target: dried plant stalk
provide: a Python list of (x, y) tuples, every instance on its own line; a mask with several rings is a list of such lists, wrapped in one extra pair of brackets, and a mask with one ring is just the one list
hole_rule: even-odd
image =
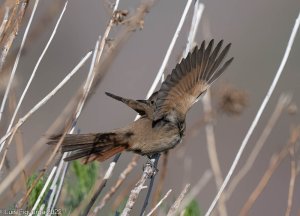
[[(20, 118), (18, 122), (11, 130), (11, 131), (1, 138), (0, 143), (4, 141), (8, 138), (10, 137), (9, 143), (20, 126), (22, 126), (32, 115), (50, 99), (69, 81), (72, 76), (76, 74), (83, 64), (84, 64), (91, 54), (91, 52), (89, 52), (79, 63), (54, 89), (44, 98), (38, 103), (25, 115), (21, 118)], [(28, 164), (38, 151), (40, 149), (41, 145), (35, 144), (31, 150), (24, 158), (24, 160), (17, 165), (0, 184), (0, 193), (1, 195), (4, 191), (9, 185), (18, 175), (22, 170), (24, 166)]]
[(165, 195), (156, 205), (147, 215), (147, 216), (151, 216), (158, 208), (162, 203), (169, 195), (172, 191), (171, 188)]
[(295, 184), (297, 173), (297, 166), (295, 158), (295, 146), (291, 146), (289, 149), (289, 151), (291, 158), (291, 173), (289, 185), (288, 197), (287, 202), (287, 206), (285, 214), (285, 216), (290, 216), (292, 208), (293, 200), (293, 196), (295, 188)]
[(175, 209), (174, 207), (169, 215), (168, 213), (168, 216), (172, 216), (183, 211), (186, 206), (196, 197), (212, 178), (212, 171), (210, 170), (206, 170), (195, 186), (191, 189), (189, 193), (187, 193), (182, 201), (179, 205), (178, 207), (177, 204)]
[(277, 169), (283, 160), (289, 153), (289, 149), (293, 147), (295, 147), (296, 142), (299, 140), (300, 134), (300, 126), (297, 127), (292, 129), (290, 136), (290, 138), (288, 144), (283, 147), (279, 153), (273, 155), (271, 159), (270, 164), (266, 171), (262, 177), (258, 184), (247, 200), (244, 204), (240, 212), (240, 216), (246, 216), (253, 205), (268, 183), (273, 174)]
[[(205, 118), (206, 116), (207, 122), (205, 128), (206, 133), (207, 145), (208, 153), (211, 167), (213, 172), (216, 185), (218, 190), (219, 190), (222, 184), (223, 180), (222, 174), (218, 157), (216, 147), (216, 140), (214, 131), (214, 127), (212, 121), (212, 109), (210, 91), (208, 88), (208, 90), (202, 101), (203, 103)], [(227, 209), (225, 203), (225, 197), (226, 196), (222, 195), (221, 196), (218, 203), (218, 211), (220, 216), (227, 216)]]
[(121, 186), (128, 175), (133, 169), (137, 164), (139, 157), (140, 156), (136, 155), (132, 158), (132, 160), (125, 169), (121, 172), (117, 181), (114, 186), (111, 187), (109, 191), (105, 195), (102, 199), (99, 206), (95, 207), (94, 211), (93, 209), (93, 214), (97, 215), (97, 214), (105, 205), (108, 201), (115, 193), (120, 187)]
[(228, 172), (223, 183), (206, 213), (205, 216), (209, 216), (214, 208), (225, 188), (229, 182), (236, 167), (247, 144), (265, 108), (274, 90), (283, 71), (284, 67), (286, 63), (291, 49), (297, 32), (300, 24), (300, 13), (299, 13), (294, 26), (285, 52), (282, 60), (273, 80), (263, 101), (253, 121), (250, 126), (249, 130), (248, 130), (246, 135), (242, 142), (242, 143)]
[(133, 189), (132, 189), (125, 207), (121, 215), (122, 216), (129, 216), (132, 209), (142, 189), (146, 188), (145, 187), (144, 185), (147, 179), (152, 178), (155, 173), (153, 172), (155, 172), (153, 168), (150, 164), (146, 164), (142, 176)]
[(232, 179), (231, 183), (230, 183), (226, 192), (226, 199), (229, 199), (235, 189), (239, 183), (246, 175), (249, 171), (253, 165), (257, 157), (275, 125), (285, 108), (287, 107), (291, 100), (291, 96), (289, 95), (281, 95), (278, 100), (277, 104), (267, 124), (262, 133), (258, 139), (245, 164), (244, 165), (240, 170)]
[(179, 207), (186, 194), (189, 190), (190, 188), (190, 184), (187, 184), (184, 188), (183, 190), (178, 197), (174, 203), (169, 210), (167, 214), (167, 216), (171, 216), (176, 214), (177, 210)]
[(17, 0), (14, 8), (9, 18), (3, 31), (5, 34), (1, 39), (0, 43), (0, 47), (2, 51), (0, 55), (0, 71), (1, 71), (5, 62), (6, 58), (16, 36), (19, 31), (21, 24), (29, 2), (29, 0)]

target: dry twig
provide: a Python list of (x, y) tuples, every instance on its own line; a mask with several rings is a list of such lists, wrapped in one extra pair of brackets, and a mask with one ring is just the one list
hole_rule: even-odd
[(3, 32), (5, 32), (5, 33), (1, 39), (0, 43), (0, 47), (2, 51), (0, 57), (0, 72), (2, 69), (9, 51), (16, 36), (19, 31), (21, 24), (29, 2), (29, 0), (17, 0), (14, 8), (10, 15), (5, 27), (3, 28)]
[(130, 193), (132, 187), (133, 188), (135, 186), (136, 182), (140, 179), (138, 175), (133, 181), (129, 182), (128, 186), (124, 188), (120, 193), (119, 191), (119, 195), (115, 198), (111, 208), (113, 212), (114, 211), (117, 211), (118, 207), (120, 207), (123, 202), (125, 202), (125, 201)]
[(6, 27), (6, 25), (8, 21), (8, 17), (10, 8), (8, 7), (6, 7), (5, 10), (5, 14), (4, 14), (2, 22), (0, 26), (0, 42), (1, 42), (4, 30)]
[[(64, 129), (69, 133), (74, 133), (75, 125), (79, 116), (80, 115), (85, 102), (95, 75), (94, 69), (97, 53), (98, 47), (99, 49), (99, 44), (100, 38), (99, 38), (96, 43), (94, 50), (93, 56), (88, 75), (85, 83), (83, 87), (83, 91), (82, 98), (80, 99), (75, 112), (73, 115), (74, 117), (69, 123), (71, 126)], [(61, 167), (64, 163), (64, 168), (62, 173), (59, 173), (61, 169), (57, 172), (54, 180), (52, 183), (51, 187), (56, 189), (56, 185), (58, 177), (61, 174), (62, 176), (60, 179), (58, 190), (53, 190), (50, 198), (48, 201), (48, 205), (47, 209), (51, 209), (50, 210), (54, 209), (56, 203), (58, 199), (62, 186), (62, 185), (68, 164), (63, 161), (69, 153), (64, 153), (60, 159), (59, 167)], [(52, 201), (53, 197), (55, 199), (54, 200), (53, 204)], [(55, 192), (56, 193), (55, 198), (54, 197)]]
[(202, 176), (197, 183), (184, 198), (177, 208), (177, 205), (175, 210), (175, 208), (174, 208), (171, 213), (173, 214), (168, 214), (168, 216), (172, 216), (183, 211), (186, 206), (196, 197), (212, 178), (212, 171), (210, 170), (206, 170)]
[[(66, 82), (68, 82), (73, 75), (77, 72), (90, 56), (92, 52), (89, 52), (78, 64), (59, 84), (38, 103), (25, 115), (21, 118), (20, 118), (18, 122), (11, 130), (11, 131), (1, 138), (0, 143), (1, 143), (10, 137), (10, 140), (7, 142), (10, 143), (13, 137), (13, 136), (19, 128), (21, 126), (29, 119), (32, 115), (50, 99), (64, 86)], [(40, 145), (34, 145), (30, 152), (24, 157), (24, 160), (17, 165), (0, 184), (0, 193), (1, 195), (4, 191), (23, 169), (23, 167), (27, 165), (36, 153), (38, 152)]]
[[(210, 163), (214, 176), (215, 181), (217, 188), (217, 190), (219, 190), (222, 184), (223, 180), (222, 174), (218, 157), (216, 147), (216, 140), (214, 132), (214, 127), (212, 121), (213, 121), (211, 115), (213, 111), (212, 110), (210, 91), (209, 88), (208, 90), (202, 101), (203, 102), (204, 112), (206, 119), (207, 119), (207, 123), (205, 127), (207, 143), (207, 146)], [(219, 200), (218, 207), (219, 214), (222, 216), (227, 216), (227, 209), (225, 203), (225, 196), (223, 195), (222, 194)]]
[[(12, 127), (18, 112), (20, 107), (27, 92), (35, 75), (40, 63), (44, 56), (49, 46), (52, 41), (57, 29), (60, 22), (65, 11), (67, 5), (67, 1), (66, 3), (57, 22), (47, 43), (38, 60), (30, 77), (22, 94), (15, 110), (12, 117), (10, 122), (6, 133), (8, 133), (11, 129)], [(9, 144), (7, 144), (2, 160), (4, 160), (9, 147)], [(16, 61), (16, 63), (13, 71), (15, 71), (18, 64), (18, 61)], [(21, 53), (23, 46), (23, 44), (20, 48), (19, 54)], [(5, 142), (4, 142), (0, 144), (2, 144), (3, 147), (5, 144)], [(40, 0), (37, 0), (37, 4), (39, 1)], [(2, 165), (1, 167), (0, 165), (0, 171), (1, 169)], [(32, 19), (33, 15), (31, 18)]]
[(157, 154), (153, 156), (151, 160), (153, 162), (151, 162), (153, 166), (151, 166), (152, 170), (153, 174), (154, 173), (150, 178), (150, 182), (148, 187), (146, 188), (148, 189), (147, 192), (143, 205), (141, 210), (141, 214), (139, 215), (144, 215), (146, 211), (147, 205), (148, 205), (151, 194), (153, 187), (155, 179), (155, 176), (157, 172), (157, 166), (160, 156), (160, 154)]
[(110, 198), (114, 195), (117, 190), (123, 183), (128, 175), (133, 169), (137, 164), (139, 157), (140, 156), (136, 155), (132, 158), (132, 160), (128, 165), (124, 171), (120, 174), (118, 179), (115, 185), (111, 187), (109, 191), (102, 199), (99, 206), (95, 207), (93, 214), (97, 215), (97, 214), (105, 205)]
[(283, 71), (284, 67), (286, 63), (291, 49), (297, 32), (300, 24), (300, 13), (299, 13), (294, 26), (285, 52), (282, 60), (274, 78), (262, 103), (244, 139), (243, 140), (241, 145), (229, 170), (227, 174), (223, 183), (206, 213), (205, 216), (209, 216), (214, 208), (224, 190), (228, 183), (237, 165), (246, 146), (264, 110), (274, 90)]
[[(15, 138), (16, 154), (17, 161), (19, 164), (21, 160), (22, 161), (24, 157), (24, 146), (22, 133), (19, 130), (16, 134)], [(23, 173), (22, 177), (15, 181), (14, 186), (18, 186), (18, 190), (16, 191), (20, 191), (21, 189), (25, 189), (27, 180), (25, 168), (24, 166), (22, 173)], [(16, 93), (14, 89), (10, 94), (9, 99), (9, 110), (12, 115), (16, 107)]]
[(171, 216), (176, 214), (174, 213), (176, 213), (178, 208), (179, 208), (179, 206), (184, 198), (190, 187), (190, 184), (187, 184), (184, 188), (183, 190), (178, 197), (174, 203), (169, 210), (167, 214), (167, 216)]
[(293, 198), (293, 196), (295, 188), (295, 184), (297, 173), (297, 166), (295, 158), (295, 146), (290, 146), (289, 151), (291, 158), (291, 173), (289, 185), (288, 197), (287, 202), (287, 206), (285, 214), (285, 216), (290, 216), (292, 208)]
[(239, 183), (246, 175), (252, 167), (257, 157), (275, 125), (284, 110), (289, 104), (291, 100), (291, 96), (289, 95), (281, 95), (278, 100), (277, 104), (267, 124), (262, 133), (258, 139), (245, 164), (244, 165), (240, 170), (232, 179), (231, 183), (230, 183), (226, 192), (226, 199), (228, 200)]
[(289, 148), (294, 148), (296, 143), (299, 139), (300, 135), (300, 126), (299, 126), (295, 128), (292, 128), (289, 141), (288, 144), (283, 147), (279, 153), (273, 155), (270, 161), (270, 165), (269, 166), (264, 174), (256, 187), (247, 200), (244, 204), (240, 212), (240, 216), (246, 216), (253, 205), (268, 183), (273, 174), (277, 169), (281, 163), (289, 153)]
[(142, 189), (147, 188), (144, 185), (147, 179), (154, 177), (155, 171), (151, 165), (150, 164), (146, 164), (144, 168), (144, 171), (140, 179), (135, 186), (131, 191), (131, 192), (125, 207), (121, 215), (122, 216), (129, 216), (129, 214), (131, 211)]
[(169, 195), (172, 191), (171, 188), (165, 195), (156, 205), (147, 215), (147, 216), (151, 216), (162, 203)]
[[(84, 94), (84, 102), (85, 102), (89, 94), (89, 92), (92, 86), (92, 84), (97, 72), (97, 67), (98, 65), (106, 44), (107, 39), (111, 29), (112, 28), (114, 23), (113, 20), (114, 19), (113, 15), (114, 13), (117, 9), (119, 2), (119, 0), (116, 0), (112, 15), (108, 25), (100, 42), (100, 47), (96, 50), (95, 61), (91, 68), (92, 73), (92, 77), (90, 81), (86, 87), (86, 94)], [(86, 208), (83, 215), (87, 215), (97, 198), (100, 194), (102, 190), (105, 186), (107, 181), (111, 174), (112, 170), (107, 170), (109, 171), (108, 175), (106, 175), (101, 183), (99, 188), (94, 195)], [(78, 118), (79, 114), (83, 108), (84, 104), (83, 102), (81, 108), (80, 106), (80, 110), (76, 115), (76, 119)], [(113, 160), (117, 161), (120, 155)], [(116, 161), (112, 163), (115, 165)], [(88, 161), (88, 158), (85, 160)]]

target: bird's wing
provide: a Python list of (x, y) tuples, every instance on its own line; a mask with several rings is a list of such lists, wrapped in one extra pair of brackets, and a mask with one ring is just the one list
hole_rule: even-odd
[(222, 50), (221, 50), (223, 42), (221, 40), (213, 50), (213, 46), (214, 40), (211, 40), (206, 49), (204, 40), (199, 49), (197, 47), (184, 58), (173, 70), (171, 74), (169, 74), (158, 92), (154, 116), (154, 122), (166, 117), (169, 113), (174, 112), (184, 118), (186, 113), (201, 94), (206, 91), (209, 87), (224, 71), (232, 61), (233, 57), (224, 63), (223, 61), (230, 48), (231, 44), (229, 44)]
[(133, 109), (142, 116), (145, 115), (153, 115), (153, 108), (149, 105), (147, 100), (136, 100), (124, 98), (113, 94), (108, 92), (105, 92), (105, 94), (117, 100), (122, 102), (128, 106)]

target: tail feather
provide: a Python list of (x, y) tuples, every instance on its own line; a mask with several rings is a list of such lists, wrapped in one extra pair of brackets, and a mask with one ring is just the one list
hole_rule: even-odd
[[(84, 158), (83, 163), (87, 163), (95, 160), (102, 161), (107, 159), (120, 152), (125, 150), (128, 144), (124, 143), (124, 137), (120, 134), (114, 133), (105, 133), (83, 134), (67, 134), (64, 139), (62, 143), (61, 148), (62, 153), (67, 152), (71, 152), (69, 156), (68, 156), (63, 160), (68, 161)], [(56, 135), (51, 137), (48, 143), (50, 145), (57, 144), (62, 135)]]
[(63, 160), (68, 161), (70, 161), (82, 158), (82, 162), (85, 164), (96, 160), (102, 162), (108, 159), (116, 154), (121, 152), (125, 150), (125, 147), (123, 146), (116, 146), (102, 153), (99, 152), (95, 153), (91, 153), (91, 151), (81, 150), (73, 152)]

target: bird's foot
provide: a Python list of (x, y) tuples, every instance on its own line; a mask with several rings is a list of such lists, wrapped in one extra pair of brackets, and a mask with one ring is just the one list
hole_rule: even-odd
[(158, 172), (159, 171), (157, 167), (155, 165), (153, 161), (149, 160), (144, 164), (143, 169), (143, 171), (149, 173), (149, 177), (151, 177), (155, 176)]
[(157, 166), (159, 155), (155, 155), (150, 157), (149, 158), (146, 163), (143, 167), (143, 171), (148, 173), (148, 176), (151, 177), (155, 176), (158, 172), (159, 171), (157, 167)]

